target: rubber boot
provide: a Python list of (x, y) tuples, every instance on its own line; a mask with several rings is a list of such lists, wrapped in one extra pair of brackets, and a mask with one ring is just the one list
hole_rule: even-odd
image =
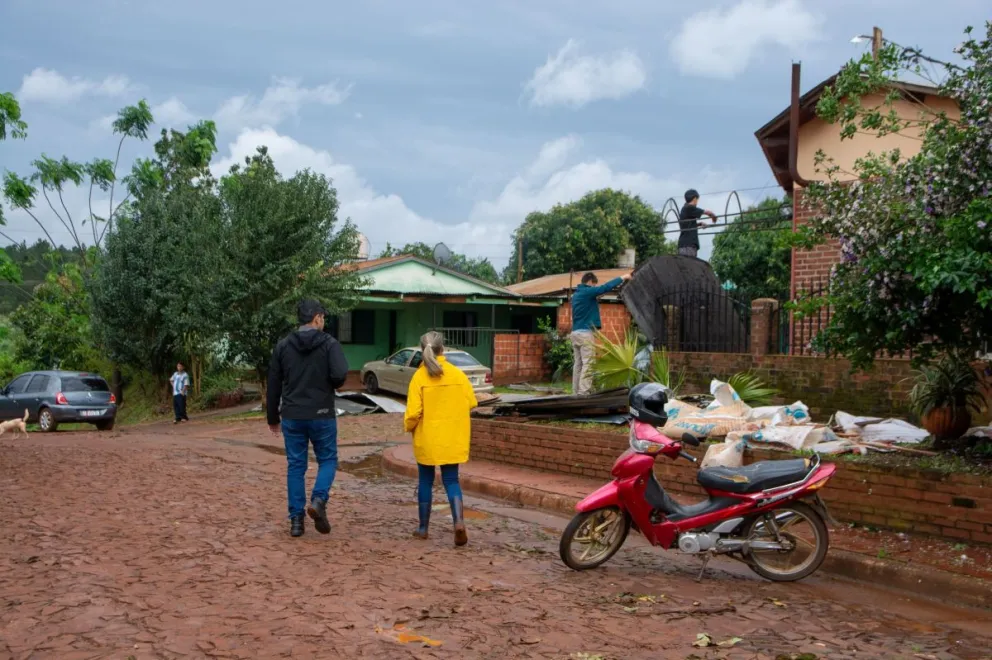
[(467, 544), (468, 540), (467, 533), (464, 521), (464, 510), (462, 497), (458, 496), (449, 499), (454, 526), (454, 541), (456, 546), (463, 546)]
[(428, 539), (428, 528), (432, 506), (432, 502), (418, 502), (419, 526), (412, 536), (422, 539)]

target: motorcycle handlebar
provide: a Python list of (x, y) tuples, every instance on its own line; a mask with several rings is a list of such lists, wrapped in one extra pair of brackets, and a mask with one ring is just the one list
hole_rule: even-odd
[(684, 451), (685, 450), (680, 450), (679, 452), (679, 456), (688, 460), (694, 463), (696, 463), (698, 459)]

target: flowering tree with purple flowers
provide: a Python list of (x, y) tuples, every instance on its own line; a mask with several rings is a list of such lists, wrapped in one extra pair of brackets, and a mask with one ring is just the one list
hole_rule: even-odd
[[(988, 22), (982, 39), (966, 29), (966, 39), (955, 51), (961, 64), (942, 62), (913, 49), (888, 44), (874, 58), (870, 55), (848, 64), (818, 102), (818, 116), (840, 126), (842, 139), (861, 133), (880, 135), (895, 133), (921, 141), (919, 153), (907, 159), (897, 151), (869, 154), (857, 160), (853, 172), (842, 172), (826, 154), (817, 153), (817, 167), (826, 180), (809, 184), (803, 201), (815, 216), (796, 236), (798, 246), (806, 248), (832, 239), (840, 242), (842, 259), (832, 273), (829, 295), (799, 306), (800, 313), (825, 304), (834, 308), (829, 325), (814, 341), (818, 348), (847, 356), (857, 368), (869, 367), (877, 355), (911, 352), (917, 361), (925, 361), (937, 354), (987, 351), (992, 327), (992, 74), (992, 22)], [(941, 95), (957, 101), (961, 116), (953, 117), (920, 103), (919, 111), (909, 118), (894, 105), (904, 94), (893, 82), (909, 73), (935, 81)]]

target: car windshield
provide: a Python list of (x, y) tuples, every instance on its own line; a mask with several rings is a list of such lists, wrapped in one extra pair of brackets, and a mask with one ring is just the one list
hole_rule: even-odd
[(477, 367), (481, 365), (474, 357), (467, 353), (461, 352), (453, 352), (445, 354), (449, 363), (458, 367)]
[(62, 392), (105, 392), (109, 391), (109, 386), (103, 378), (88, 376), (62, 377)]

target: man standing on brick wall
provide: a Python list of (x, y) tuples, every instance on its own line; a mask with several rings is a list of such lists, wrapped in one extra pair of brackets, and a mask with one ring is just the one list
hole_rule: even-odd
[(678, 255), (696, 257), (700, 246), (697, 231), (698, 225), (697, 220), (707, 214), (715, 224), (718, 217), (711, 211), (698, 208), (699, 194), (695, 189), (689, 189), (684, 196), (686, 202), (680, 211), (679, 224), (681, 230), (678, 245)]
[(594, 273), (588, 272), (582, 278), (572, 297), (571, 303), (573, 320), (570, 338), (573, 349), (573, 393), (579, 395), (590, 394), (592, 389), (592, 374), (591, 369), (595, 354), (595, 333), (601, 326), (598, 297), (610, 292), (632, 278), (631, 273), (609, 281), (602, 286), (598, 286), (598, 279)]

